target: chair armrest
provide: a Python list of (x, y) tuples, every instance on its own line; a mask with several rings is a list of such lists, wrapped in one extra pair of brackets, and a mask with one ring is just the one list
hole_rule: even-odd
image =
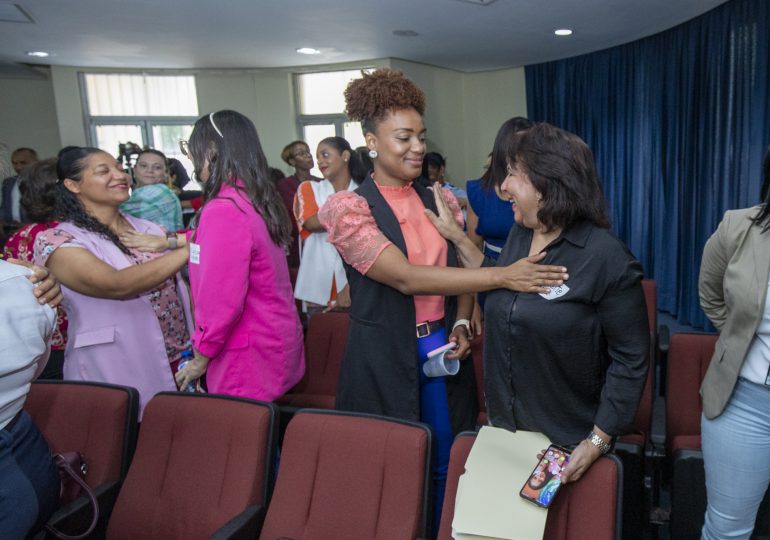
[(264, 520), (265, 514), (263, 506), (249, 506), (242, 512), (230, 520), (213, 534), (209, 540), (253, 540), (257, 538), (262, 526)]
[(670, 341), (670, 328), (666, 325), (661, 325), (659, 329), (658, 338), (658, 351), (662, 354), (667, 354), (669, 349)]
[[(85, 496), (81, 496), (65, 506), (58, 508), (47, 522), (57, 529), (70, 534), (79, 534), (86, 530), (92, 520), (92, 509), (89, 499)], [(97, 536), (99, 531), (105, 529), (115, 504), (119, 490), (120, 481), (110, 481), (93, 488), (93, 492), (99, 504), (99, 517), (97, 526), (94, 532)]]
[(666, 436), (666, 407), (665, 398), (661, 396), (656, 396), (653, 404), (652, 421), (650, 436), (650, 440), (652, 443), (656, 452), (659, 451), (663, 456), (665, 452)]

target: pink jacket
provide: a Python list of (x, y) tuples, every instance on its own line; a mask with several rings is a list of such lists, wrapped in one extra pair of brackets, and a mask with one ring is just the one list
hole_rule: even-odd
[(207, 374), (209, 392), (272, 401), (284, 394), (300, 380), (304, 372), (303, 335), (293, 296), (284, 249), (272, 242), (264, 220), (255, 210), (246, 196), (234, 188), (224, 185), (218, 196), (202, 208), (198, 227), (191, 239), (189, 273), (194, 306), (195, 328), (192, 339), (194, 348), (210, 359)]

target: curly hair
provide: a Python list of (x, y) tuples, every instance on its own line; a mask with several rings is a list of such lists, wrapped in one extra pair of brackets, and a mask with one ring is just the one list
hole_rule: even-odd
[(362, 122), (363, 133), (374, 132), (375, 124), (383, 119), (390, 111), (411, 108), (415, 109), (421, 116), (425, 112), (425, 96), (422, 90), (411, 81), (405, 77), (401, 71), (383, 68), (370, 73), (362, 72), (362, 78), (354, 80), (349, 83), (344, 93), (346, 104), (346, 113), (350, 119)]
[(30, 220), (35, 223), (45, 223), (53, 220), (55, 209), (56, 199), (53, 191), (58, 180), (56, 168), (57, 162), (56, 158), (50, 158), (33, 164), (25, 168), (20, 174), (19, 190), (21, 195), (21, 204)]

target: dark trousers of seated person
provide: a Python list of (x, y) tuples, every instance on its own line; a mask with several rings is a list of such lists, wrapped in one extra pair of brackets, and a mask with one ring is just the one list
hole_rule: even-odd
[(5, 540), (23, 539), (41, 529), (58, 506), (59, 494), (59, 476), (57, 467), (53, 461), (48, 444), (27, 413), (22, 411), (10, 429), (4, 428), (0, 430), (0, 536)]

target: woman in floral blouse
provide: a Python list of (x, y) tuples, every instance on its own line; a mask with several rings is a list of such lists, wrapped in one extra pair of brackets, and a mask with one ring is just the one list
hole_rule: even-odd
[[(36, 163), (26, 168), (20, 175), (21, 204), (32, 223), (25, 225), (11, 236), (4, 246), (3, 255), (5, 259), (17, 259), (29, 262), (33, 262), (33, 250), (35, 239), (40, 232), (56, 227), (59, 223), (53, 220), (53, 200), (40, 196), (56, 183), (56, 159), (48, 159)], [(51, 353), (48, 363), (39, 378), (46, 379), (62, 379), (62, 372), (67, 336), (67, 321), (66, 312), (60, 307), (56, 307), (57, 318), (51, 341)]]

